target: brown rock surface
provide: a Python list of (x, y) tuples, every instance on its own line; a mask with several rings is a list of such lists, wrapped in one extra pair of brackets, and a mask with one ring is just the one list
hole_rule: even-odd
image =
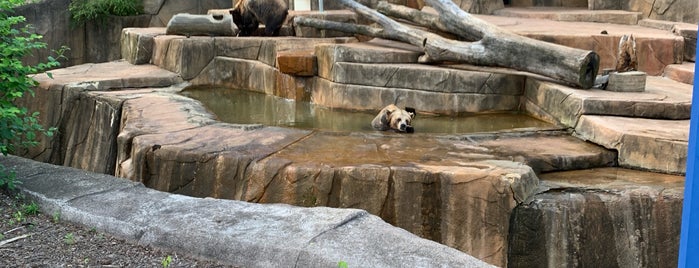
[(575, 129), (575, 133), (582, 138), (596, 143), (611, 149), (616, 149), (619, 154), (619, 165), (625, 167), (648, 170), (666, 173), (684, 174), (686, 167), (689, 125), (689, 120), (659, 120), (623, 117), (584, 115), (580, 120)]
[(559, 172), (541, 175), (541, 184), (549, 189), (538, 193), (529, 201), (516, 208), (513, 214), (508, 267), (553, 267), (576, 266), (605, 267), (613, 266), (626, 267), (671, 267), (677, 264), (684, 177), (614, 168)]

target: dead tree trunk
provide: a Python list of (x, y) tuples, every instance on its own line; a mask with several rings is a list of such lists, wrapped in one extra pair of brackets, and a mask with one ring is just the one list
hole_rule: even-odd
[(409, 43), (422, 48), (426, 53), (421, 57), (420, 62), (445, 61), (461, 62), (476, 65), (505, 67), (542, 75), (586, 89), (593, 86), (599, 66), (599, 57), (595, 52), (577, 49), (527, 38), (510, 32), (474, 17), (461, 9), (450, 0), (425, 0), (428, 4), (437, 10), (439, 17), (409, 8), (390, 5), (383, 3), (379, 5), (379, 9), (392, 16), (401, 18), (422, 26), (455, 34), (467, 41), (458, 41), (444, 38), (436, 34), (401, 24), (376, 11), (351, 0), (337, 0), (346, 6), (382, 26), (381, 30), (364, 29), (363, 31), (351, 31), (346, 27), (338, 27), (342, 23), (334, 23), (299, 17), (295, 18), (295, 24), (361, 34)]

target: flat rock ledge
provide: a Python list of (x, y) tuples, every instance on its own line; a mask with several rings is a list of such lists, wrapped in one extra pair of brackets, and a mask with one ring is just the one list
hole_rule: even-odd
[(46, 214), (60, 213), (62, 219), (88, 226), (151, 246), (168, 248), (210, 259), (214, 259), (243, 267), (336, 267), (341, 260), (352, 266), (385, 267), (495, 267), (455, 249), (415, 236), (404, 230), (394, 227), (363, 210), (351, 209), (336, 209), (323, 207), (305, 208), (275, 204), (256, 204), (238, 201), (190, 197), (153, 190), (145, 187), (141, 184), (109, 176), (66, 167), (52, 165), (12, 156), (0, 157), (0, 163), (15, 170), (20, 184), (20, 190), (38, 202)]

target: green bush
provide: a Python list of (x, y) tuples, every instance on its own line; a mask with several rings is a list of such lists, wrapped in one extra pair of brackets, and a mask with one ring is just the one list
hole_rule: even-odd
[(129, 16), (143, 14), (142, 0), (72, 0), (69, 6), (69, 11), (74, 22), (79, 23), (97, 20), (102, 20), (110, 15), (121, 16)]
[[(22, 59), (33, 51), (39, 49), (45, 49), (47, 45), (40, 41), (42, 36), (30, 32), (30, 25), (25, 24), (25, 18), (21, 16), (12, 16), (13, 7), (24, 3), (24, 0), (2, 0), (0, 4), (0, 154), (6, 155), (15, 151), (18, 147), (22, 148), (34, 146), (38, 143), (36, 139), (39, 135), (46, 135), (51, 136), (55, 130), (54, 128), (44, 129), (38, 122), (38, 113), (29, 113), (26, 108), (16, 106), (15, 101), (28, 93), (34, 95), (32, 88), (38, 84), (31, 75), (59, 66), (58, 61), (53, 57), (49, 57), (47, 63), (40, 63), (35, 66), (30, 66), (23, 64)], [(13, 188), (12, 178), (5, 169), (0, 169), (0, 186)], [(57, 53), (62, 56), (62, 52)]]

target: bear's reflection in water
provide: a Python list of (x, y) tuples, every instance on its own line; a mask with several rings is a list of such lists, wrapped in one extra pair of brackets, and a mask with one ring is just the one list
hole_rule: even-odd
[[(378, 111), (352, 111), (322, 107), (308, 102), (291, 100), (256, 92), (226, 88), (206, 87), (198, 87), (184, 90), (181, 94), (199, 101), (221, 121), (229, 123), (244, 124), (261, 124), (271, 126), (291, 127), (305, 129), (315, 129), (331, 131), (352, 132), (372, 132), (376, 130), (371, 127), (371, 122)], [(547, 129), (556, 127), (551, 124), (525, 115), (513, 113), (489, 113), (460, 116), (437, 116), (420, 114), (419, 109), (412, 123), (416, 133), (457, 134), (504, 131), (524, 128), (539, 129)]]

